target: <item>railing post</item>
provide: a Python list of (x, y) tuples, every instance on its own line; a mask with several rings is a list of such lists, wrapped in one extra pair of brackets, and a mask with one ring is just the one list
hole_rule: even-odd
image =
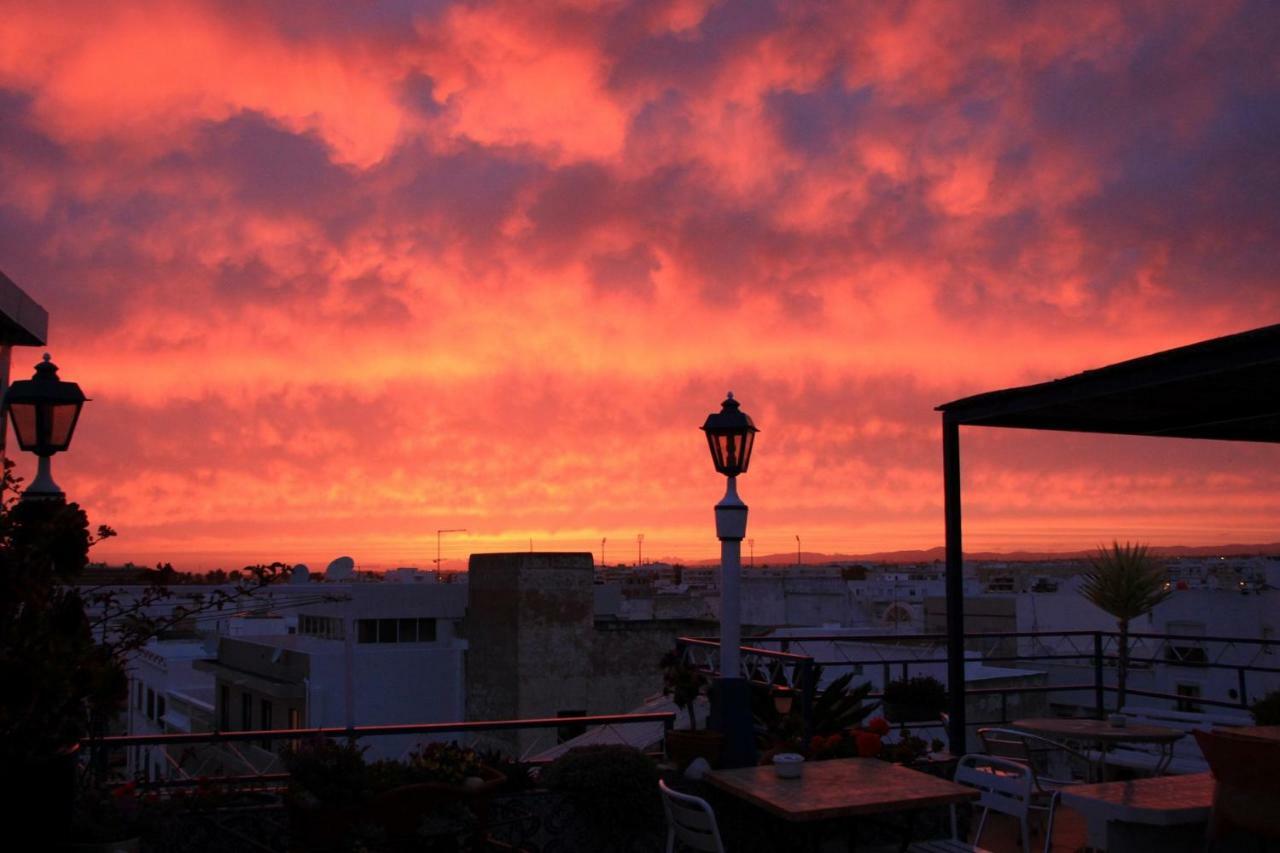
[(1095, 712), (1097, 719), (1105, 719), (1104, 675), (1103, 658), (1102, 633), (1095, 631), (1093, 636), (1094, 642), (1094, 653), (1093, 657), (1094, 671), (1095, 701)]
[(1248, 700), (1246, 677), (1246, 671), (1244, 667), (1238, 667), (1238, 688), (1240, 701), (1240, 705), (1242, 709), (1248, 710), (1250, 706)]
[(808, 750), (808, 745), (813, 735), (813, 708), (816, 691), (816, 680), (812, 659), (806, 659), (800, 663), (802, 728), (804, 749)]
[(959, 423), (944, 413), (942, 420), (946, 570), (946, 611), (948, 714), (948, 749), (954, 755), (962, 755), (967, 751), (964, 608), (964, 569), (961, 512), (961, 485)]

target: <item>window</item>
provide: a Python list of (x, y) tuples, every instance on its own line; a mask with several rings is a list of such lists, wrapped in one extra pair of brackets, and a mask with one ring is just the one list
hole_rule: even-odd
[(158, 695), (156, 703), (156, 716), (157, 720), (163, 722), (166, 710), (166, 698), (162, 695)]
[(1202, 642), (1192, 638), (1203, 636), (1205, 628), (1204, 623), (1188, 621), (1169, 621), (1167, 625), (1167, 632), (1172, 635), (1182, 635), (1182, 638), (1168, 640), (1165, 647), (1165, 658), (1168, 663), (1183, 666), (1206, 666), (1209, 658)]
[(432, 642), (436, 641), (437, 631), (436, 620), (432, 618), (405, 618), (395, 619), (357, 619), (357, 642), (362, 643), (409, 643)]
[(231, 730), (231, 715), (230, 706), (231, 702), (229, 685), (220, 685), (219, 731), (227, 731)]
[(252, 696), (246, 691), (241, 694), (241, 730), (247, 731), (252, 729)]
[(154, 720), (155, 718), (155, 693), (151, 688), (147, 688), (146, 693), (146, 704), (145, 713), (147, 718)]
[(140, 711), (143, 709), (144, 695), (144, 685), (140, 680), (136, 682), (135, 701), (135, 708)]
[(1201, 689), (1199, 685), (1193, 684), (1180, 683), (1176, 685), (1176, 694), (1180, 697), (1177, 702), (1176, 711), (1191, 713), (1198, 713), (1202, 711), (1202, 707), (1197, 703), (1191, 700), (1197, 699), (1201, 697)]

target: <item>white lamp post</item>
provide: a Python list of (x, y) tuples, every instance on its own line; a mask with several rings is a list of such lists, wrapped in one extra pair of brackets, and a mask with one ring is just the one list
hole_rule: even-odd
[(740, 593), (741, 544), (746, 532), (748, 508), (737, 495), (736, 477), (747, 471), (757, 429), (749, 416), (741, 411), (731, 391), (722, 405), (721, 411), (708, 416), (703, 426), (716, 470), (727, 477), (726, 494), (715, 507), (716, 531), (721, 544), (721, 607), (719, 703), (720, 727), (725, 736), (724, 764), (731, 767), (755, 764), (755, 753), (749, 686), (741, 671), (739, 650), (741, 643)]
[(35, 453), (39, 459), (37, 475), (24, 492), (23, 499), (62, 499), (64, 494), (51, 477), (51, 456), (68, 448), (83, 404), (87, 399), (77, 383), (59, 380), (57, 369), (46, 352), (41, 363), (37, 365), (32, 379), (13, 382), (5, 394), (4, 405), (8, 410), (19, 446), (22, 450)]

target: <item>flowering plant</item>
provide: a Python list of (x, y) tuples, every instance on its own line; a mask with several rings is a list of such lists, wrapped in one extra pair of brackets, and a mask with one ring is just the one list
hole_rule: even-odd
[(480, 775), (482, 765), (478, 754), (473, 749), (465, 748), (454, 742), (445, 743), (433, 742), (410, 754), (409, 765), (415, 779), (456, 786), (462, 785), (467, 778)]
[(808, 749), (810, 760), (822, 760), (834, 758), (859, 757), (876, 757), (881, 755), (883, 748), (882, 738), (890, 731), (889, 723), (882, 717), (876, 717), (863, 725), (850, 727), (845, 730), (829, 735), (815, 735), (809, 740)]

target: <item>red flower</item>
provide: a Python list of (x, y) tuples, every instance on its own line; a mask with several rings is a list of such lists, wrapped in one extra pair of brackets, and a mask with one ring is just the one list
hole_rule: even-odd
[(879, 736), (873, 733), (867, 732), (861, 732), (856, 737), (856, 744), (859, 757), (875, 757), (881, 750), (881, 741)]
[(821, 751), (825, 745), (824, 739), (820, 735), (816, 735), (811, 738), (809, 746), (810, 753), (815, 754)]
[(874, 718), (867, 723), (867, 730), (879, 736), (883, 736), (889, 733), (891, 727), (889, 723), (883, 716)]

